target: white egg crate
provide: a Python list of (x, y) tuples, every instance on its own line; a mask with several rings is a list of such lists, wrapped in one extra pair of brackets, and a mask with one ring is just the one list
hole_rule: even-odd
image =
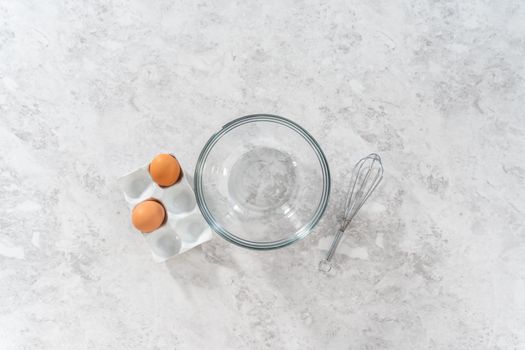
[(131, 212), (136, 205), (144, 200), (153, 199), (160, 201), (165, 208), (167, 217), (164, 224), (158, 229), (150, 233), (143, 233), (138, 230), (145, 240), (151, 251), (155, 261), (161, 262), (187, 251), (203, 243), (212, 239), (212, 231), (204, 219), (197, 206), (195, 195), (188, 177), (182, 168), (182, 178), (174, 185), (164, 188), (160, 187), (151, 179), (148, 169), (149, 164), (121, 177), (119, 182), (130, 210), (130, 223), (131, 221)]

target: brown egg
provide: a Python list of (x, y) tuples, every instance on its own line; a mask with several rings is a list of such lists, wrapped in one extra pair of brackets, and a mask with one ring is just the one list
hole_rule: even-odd
[(164, 207), (158, 202), (154, 200), (147, 200), (142, 202), (135, 206), (132, 212), (132, 222), (135, 228), (142, 232), (147, 233), (151, 232), (155, 230), (160, 227), (163, 223), (166, 215)]
[(153, 180), (160, 186), (165, 187), (170, 186), (174, 184), (179, 180), (181, 173), (181, 169), (179, 164), (175, 157), (169, 154), (159, 154), (154, 158), (150, 164), (149, 169), (150, 174)]

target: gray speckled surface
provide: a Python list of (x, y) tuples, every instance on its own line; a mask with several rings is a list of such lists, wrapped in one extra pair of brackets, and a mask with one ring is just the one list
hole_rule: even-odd
[[(389, 2), (335, 1), (327, 3), (296, 1), (245, 2), (113, 1), (4, 1), (0, 1), (0, 331), (1, 349), (267, 349), (525, 349), (525, 230), (524, 226), (525, 72), (525, 7), (521, 1), (417, 1)], [(308, 129), (323, 147), (331, 166), (333, 186), (329, 208), (313, 234), (293, 247), (271, 252), (254, 252), (233, 246), (219, 238), (166, 264), (155, 264), (140, 237), (131, 230), (125, 202), (116, 185), (116, 177), (146, 162), (159, 151), (175, 151), (185, 168), (192, 172), (200, 149), (210, 135), (231, 118), (256, 112), (276, 113), (291, 118)], [(387, 177), (369, 205), (359, 215), (335, 256), (335, 274), (324, 277), (316, 269), (331, 240), (342, 193), (339, 189), (353, 162), (373, 150), (383, 155)]]

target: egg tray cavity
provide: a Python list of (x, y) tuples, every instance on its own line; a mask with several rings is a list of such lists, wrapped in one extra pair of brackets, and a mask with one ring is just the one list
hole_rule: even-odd
[(141, 233), (152, 253), (155, 261), (162, 262), (210, 240), (212, 236), (211, 228), (207, 224), (198, 208), (194, 192), (187, 176), (183, 170), (180, 180), (172, 186), (164, 188), (158, 186), (151, 178), (146, 165), (120, 178), (119, 183), (122, 189), (130, 211), (139, 203), (145, 200), (154, 199), (162, 203), (166, 211), (167, 219), (161, 227), (150, 233)]

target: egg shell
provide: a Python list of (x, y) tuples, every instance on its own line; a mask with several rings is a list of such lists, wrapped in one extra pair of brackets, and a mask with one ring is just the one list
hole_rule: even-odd
[(166, 217), (166, 213), (165, 209), (162, 204), (155, 200), (146, 200), (136, 205), (132, 211), (132, 222), (135, 228), (144, 233), (148, 233), (153, 231), (159, 228), (164, 222)]
[(181, 168), (179, 163), (175, 157), (169, 154), (158, 154), (152, 161), (149, 166), (149, 172), (151, 177), (159, 186), (164, 187), (172, 186), (174, 184), (178, 181), (181, 175)]

